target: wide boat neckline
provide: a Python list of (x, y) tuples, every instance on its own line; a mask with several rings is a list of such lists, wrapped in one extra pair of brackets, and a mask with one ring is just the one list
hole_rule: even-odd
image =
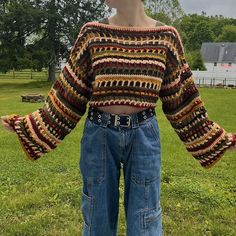
[(101, 21), (87, 22), (86, 25), (94, 25), (103, 27), (109, 29), (125, 30), (128, 31), (142, 31), (146, 32), (149, 31), (153, 31), (165, 29), (173, 29), (173, 26), (164, 25), (158, 26), (147, 27), (129, 26), (125, 26), (113, 25), (109, 23), (108, 18), (103, 18)]

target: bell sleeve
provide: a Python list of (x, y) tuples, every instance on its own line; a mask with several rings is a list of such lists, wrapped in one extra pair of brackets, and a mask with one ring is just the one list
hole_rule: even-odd
[(89, 44), (89, 35), (84, 24), (84, 26), (82, 26), (71, 50), (66, 64), (51, 87), (49, 92), (42, 107), (35, 111), (24, 116), (13, 114), (6, 116), (6, 121), (14, 130), (25, 153), (25, 158), (33, 161), (38, 159), (44, 154), (49, 152), (56, 148), (62, 141), (76, 126), (86, 111), (86, 106), (91, 96), (92, 92), (91, 79), (92, 73), (90, 56), (88, 44)]
[(234, 133), (226, 132), (224, 128), (209, 118), (205, 105), (194, 82), (194, 78), (191, 69), (186, 61), (184, 49), (180, 36), (176, 28), (173, 27), (169, 36), (170, 40), (169, 41), (166, 59), (166, 66), (163, 79), (159, 93), (159, 96), (162, 103), (162, 109), (166, 117), (189, 153), (199, 162), (202, 167), (209, 169), (219, 161), (228, 148), (235, 145), (236, 134)]

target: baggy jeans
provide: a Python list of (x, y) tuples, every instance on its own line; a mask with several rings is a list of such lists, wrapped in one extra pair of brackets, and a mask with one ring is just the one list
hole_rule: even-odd
[(109, 114), (105, 111), (102, 115), (100, 125), (86, 117), (83, 133), (80, 143), (81, 144), (79, 166), (83, 182), (83, 187), (81, 201), (81, 209), (83, 217), (83, 223), (82, 236), (116, 236), (119, 208), (119, 185), (121, 162), (123, 167), (124, 181), (124, 206), (126, 221), (126, 236), (162, 236), (162, 212), (160, 202), (161, 161), (161, 150), (159, 126), (156, 115), (148, 118), (139, 124), (135, 118), (135, 113), (131, 114), (131, 119), (134, 122), (131, 127), (117, 126), (112, 126), (107, 123)]

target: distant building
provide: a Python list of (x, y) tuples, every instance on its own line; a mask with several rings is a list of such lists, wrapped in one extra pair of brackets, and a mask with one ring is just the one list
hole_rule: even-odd
[(57, 67), (58, 68), (56, 69), (61, 71), (63, 69), (67, 62), (67, 59), (65, 58), (61, 59), (60, 60), (60, 61)]
[(207, 69), (207, 71), (212, 72), (229, 72), (236, 73), (236, 43), (232, 42), (205, 42), (207, 43), (202, 43), (201, 50), (201, 54), (205, 65)]

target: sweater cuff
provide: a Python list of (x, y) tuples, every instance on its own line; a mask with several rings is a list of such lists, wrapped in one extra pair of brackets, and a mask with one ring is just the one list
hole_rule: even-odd
[(229, 139), (230, 143), (231, 142), (230, 146), (236, 146), (236, 133), (228, 133)]
[(31, 149), (30, 144), (27, 139), (27, 136), (22, 134), (22, 130), (21, 126), (20, 126), (23, 121), (24, 117), (21, 116), (16, 114), (12, 114), (7, 116), (6, 117), (6, 122), (10, 125), (8, 126), (12, 127), (16, 134), (19, 142), (25, 155), (24, 156), (25, 159), (28, 160), (34, 161), (38, 159), (43, 153), (38, 153), (41, 155), (36, 155), (35, 157), (35, 153), (33, 153)]
[(215, 156), (217, 156), (218, 157), (211, 162), (212, 163), (206, 163), (208, 164), (204, 163), (204, 164), (200, 162), (201, 166), (208, 170), (212, 168), (222, 157), (227, 150), (229, 148), (233, 146), (236, 146), (236, 134), (234, 133), (226, 133), (225, 137), (224, 144), (220, 149), (216, 149), (215, 152)]

